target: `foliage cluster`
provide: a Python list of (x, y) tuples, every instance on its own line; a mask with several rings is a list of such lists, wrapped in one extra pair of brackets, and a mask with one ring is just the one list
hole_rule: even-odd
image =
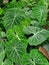
[(2, 0), (0, 0), (0, 65), (49, 65), (49, 63), (46, 57), (38, 50), (39, 46), (41, 46), (45, 48), (47, 51), (49, 55), (49, 18), (48, 20), (49, 16), (49, 0), (17, 0), (19, 1), (15, 0), (12, 0), (8, 3), (6, 5), (2, 4)]

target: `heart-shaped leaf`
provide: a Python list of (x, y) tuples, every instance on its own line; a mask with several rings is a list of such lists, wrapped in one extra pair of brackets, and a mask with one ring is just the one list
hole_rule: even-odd
[(36, 5), (36, 6), (32, 8), (31, 18), (37, 19), (41, 25), (44, 25), (46, 23), (47, 11), (48, 13), (47, 9), (48, 11), (48, 5), (47, 0), (40, 0)]
[(48, 63), (47, 59), (36, 49), (32, 49), (34, 50), (31, 50), (30, 55), (28, 54), (24, 54), (22, 58), (22, 65), (47, 65)]
[[(18, 39), (17, 35), (14, 35), (16, 34), (11, 31), (13, 30), (11, 30), (7, 32), (7, 36), (9, 39), (9, 41), (6, 45), (6, 53), (8, 58), (14, 62), (18, 64), (22, 63), (21, 62), (21, 58), (24, 53), (26, 53), (26, 50), (24, 45), (23, 42), (22, 42)], [(10, 36), (12, 33), (12, 37)]]
[(28, 41), (30, 45), (38, 45), (42, 43), (46, 40), (47, 40), (47, 39), (49, 36), (49, 31), (45, 30), (42, 30), (38, 32), (33, 35), (34, 36), (29, 37)]
[[(47, 41), (47, 39), (49, 36), (49, 31), (48, 31), (44, 29), (40, 29), (39, 27), (31, 26), (27, 26), (29, 27), (25, 27), (23, 31), (24, 31), (25, 34), (30, 35), (32, 34), (32, 37), (31, 35), (28, 39), (29, 44), (31, 45), (35, 45), (35, 46), (40, 44), (44, 42), (46, 39)], [(33, 35), (33, 34), (34, 34), (35, 35)]]
[(5, 13), (5, 15), (3, 19), (4, 19), (4, 22), (3, 23), (6, 29), (10, 29), (13, 28), (14, 25), (18, 25), (20, 22), (26, 18), (25, 12), (20, 8), (21, 9), (17, 8), (12, 8), (8, 9)]

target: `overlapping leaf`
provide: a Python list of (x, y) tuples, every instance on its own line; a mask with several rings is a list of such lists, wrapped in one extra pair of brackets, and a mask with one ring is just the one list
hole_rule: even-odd
[[(7, 5), (3, 6), (2, 5), (1, 7), (2, 3), (3, 0), (0, 0), (0, 4), (1, 8), (0, 9), (0, 30), (1, 28), (0, 33), (0, 65), (49, 65), (49, 64), (46, 58), (36, 49), (34, 49), (30, 52), (31, 49), (35, 46), (37, 49), (37, 45), (39, 45), (43, 43), (44, 43), (44, 46), (43, 46), (47, 51), (49, 55), (49, 43), (48, 45), (45, 41), (48, 39), (49, 41), (49, 30), (48, 32), (49, 28), (49, 23), (48, 25), (49, 21), (47, 20), (48, 6), (49, 0), (18, 0), (20, 1), (16, 0), (11, 0)], [(43, 29), (41, 29), (42, 27), (46, 26), (48, 27), (47, 30)], [(30, 53), (26, 53), (29, 51)], [(31, 21), (31, 26), (30, 24)], [(43, 24), (44, 26), (42, 26)], [(41, 28), (39, 28), (40, 26)], [(28, 37), (28, 41), (27, 39)], [(29, 46), (28, 44), (29, 42)], [(33, 44), (33, 47), (32, 46)]]
[(23, 30), (23, 26), (14, 26), (13, 30), (15, 33), (18, 39), (22, 42), (23, 42), (24, 46), (27, 47), (28, 43), (27, 39), (24, 34), (22, 30)]
[(48, 4), (46, 0), (40, 0), (39, 3), (38, 2), (34, 8), (33, 6), (32, 12), (30, 16), (32, 17), (30, 18), (37, 19), (41, 25), (45, 24), (46, 22), (47, 12), (48, 8)]
[[(25, 47), (23, 43), (24, 42), (22, 42), (18, 39), (17, 35), (10, 30), (10, 31), (7, 32), (7, 36), (9, 40), (9, 41), (6, 45), (6, 52), (7, 50), (6, 54), (7, 52), (7, 57), (14, 62), (18, 64), (22, 63), (21, 62), (21, 58), (22, 56), (26, 51)], [(11, 37), (11, 35), (12, 35), (12, 36)]]
[(45, 48), (49, 55), (49, 44), (47, 40), (46, 44), (43, 44), (43, 48)]
[(24, 54), (22, 58), (22, 65), (48, 65), (48, 61), (47, 60), (37, 49), (33, 49), (32, 51), (31, 49), (30, 55), (28, 54)]
[(39, 27), (31, 26), (26, 26), (28, 27), (24, 27), (23, 32), (28, 35), (33, 34), (41, 30)]
[(3, 65), (3, 60), (5, 56), (5, 52), (2, 42), (0, 40), (0, 65)]
[(49, 36), (49, 31), (45, 30), (42, 30), (36, 33), (28, 39), (29, 44), (32, 45), (38, 45), (42, 43), (46, 40), (47, 40), (47, 39)]
[(28, 41), (31, 46), (32, 45), (38, 45), (42, 43), (46, 40), (47, 40), (47, 39), (49, 36), (49, 31), (45, 30), (46, 29), (41, 29), (37, 27), (31, 26), (27, 26), (29, 27), (24, 28), (24, 33), (26, 34), (30, 34), (28, 35), (35, 34), (31, 36), (28, 38)]
[(3, 64), (4, 65), (13, 65), (12, 61), (11, 61), (7, 59), (6, 59)]
[(1, 52), (0, 53), (0, 65), (3, 65), (3, 60), (5, 56), (5, 52), (3, 51)]
[(6, 29), (11, 29), (14, 25), (18, 25), (20, 22), (26, 18), (25, 12), (20, 8), (11, 8), (9, 9), (5, 12), (4, 21), (3, 23)]
[(31, 23), (31, 25), (35, 26), (39, 26), (39, 22), (35, 20), (32, 20)]
[(42, 43), (46, 40), (47, 40), (47, 39), (49, 36), (49, 31), (45, 30), (42, 30), (36, 33), (28, 39), (29, 44), (32, 45), (38, 45)]

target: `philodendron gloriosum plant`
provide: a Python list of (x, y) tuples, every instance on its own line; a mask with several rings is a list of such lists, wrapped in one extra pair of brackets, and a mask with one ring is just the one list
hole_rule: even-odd
[(0, 65), (49, 65), (48, 58), (47, 58), (39, 51), (39, 47), (41, 47), (45, 48), (49, 56), (49, 18), (48, 20), (49, 16), (49, 0), (10, 0), (12, 1), (6, 0), (9, 2), (5, 3), (5, 0), (4, 1), (2, 0), (0, 2)]

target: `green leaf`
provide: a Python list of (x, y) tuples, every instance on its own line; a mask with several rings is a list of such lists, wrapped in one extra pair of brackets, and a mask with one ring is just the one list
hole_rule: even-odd
[(35, 7), (32, 8), (31, 18), (36, 19), (38, 20), (41, 25), (44, 25), (46, 23), (46, 19), (48, 10), (48, 4), (46, 0), (40, 0), (39, 3), (37, 3)]
[(30, 35), (32, 34), (33, 35), (28, 38), (28, 43), (31, 45), (36, 45), (34, 46), (41, 44), (46, 40), (47, 40), (47, 39), (49, 36), (49, 31), (48, 31), (44, 29), (40, 29), (39, 27), (33, 26), (28, 26), (24, 28), (23, 31), (25, 34)]
[(32, 63), (31, 62), (31, 58), (29, 54), (24, 54), (22, 57), (22, 65), (31, 65)]
[(0, 16), (3, 12), (3, 9), (0, 8)]
[(12, 0), (13, 3), (16, 3), (16, 0)]
[(39, 1), (37, 0), (22, 0), (20, 1), (26, 3), (26, 6), (34, 7), (33, 6)]
[(1, 27), (0, 29), (0, 39), (1, 37)]
[(4, 12), (8, 9), (17, 7), (17, 5), (16, 0), (13, 0), (11, 1), (7, 4), (6, 5), (4, 8)]
[[(8, 58), (14, 62), (18, 64), (22, 63), (21, 62), (21, 58), (24, 53), (26, 53), (26, 50), (24, 44), (17, 38), (17, 34), (16, 36), (11, 30), (7, 32), (7, 36), (9, 40), (9, 41), (6, 45), (6, 53)], [(9, 36), (12, 35), (14, 37)]]
[(23, 32), (28, 35), (33, 34), (41, 30), (39, 27), (31, 26), (26, 26), (28, 27), (24, 27)]
[(22, 58), (22, 65), (47, 65), (48, 63), (47, 59), (36, 49), (32, 49), (34, 50), (31, 50), (30, 55), (28, 54), (24, 54)]
[(6, 59), (3, 64), (4, 65), (13, 65), (12, 61)]
[(19, 8), (12, 8), (8, 9), (5, 13), (5, 15), (3, 19), (4, 19), (4, 22), (3, 23), (7, 31), (8, 28), (9, 29), (13, 28), (14, 24), (15, 25), (21, 24), (19, 23), (26, 18), (25, 12), (21, 9)]
[(30, 25), (31, 24), (31, 20), (28, 16), (26, 19), (20, 22), (20, 27), (24, 28), (25, 27)]
[(25, 48), (21, 42), (19, 40), (15, 39), (13, 40), (7, 44), (6, 49), (7, 53), (7, 57), (14, 62), (18, 64), (21, 63), (21, 58), (22, 56), (25, 52)]
[(3, 60), (5, 56), (5, 52), (3, 51), (1, 52), (0, 53), (0, 65), (3, 65)]
[(14, 26), (12, 30), (7, 31), (6, 35), (7, 35), (8, 40), (10, 41), (15, 38), (16, 38), (24, 44), (25, 48), (27, 47), (28, 43), (27, 39), (24, 34), (22, 30), (23, 28), (20, 26)]
[(43, 44), (43, 48), (45, 48), (49, 55), (49, 42), (45, 42), (47, 43)]
[[(49, 65), (49, 63), (46, 57), (38, 50), (37, 49), (40, 45), (46, 49), (49, 55), (49, 43), (48, 45), (49, 41), (49, 18), (48, 20), (49, 16), (49, 0), (0, 0), (0, 65)], [(46, 27), (46, 31), (45, 29)]]
[(22, 42), (23, 42), (25, 47), (27, 47), (28, 43), (27, 39), (24, 34), (23, 31), (23, 25), (19, 25), (21, 26), (15, 26), (13, 27), (13, 31), (14, 31), (18, 39)]
[(41, 44), (46, 40), (47, 40), (47, 39), (49, 36), (49, 31), (42, 29), (44, 30), (39, 31), (33, 35), (34, 36), (29, 37), (28, 41), (30, 45), (36, 45), (34, 46)]
[(33, 60), (35, 64), (36, 65), (36, 64), (39, 65), (47, 65), (48, 62), (46, 58), (36, 49), (32, 50), (31, 49), (30, 55)]
[(35, 20), (32, 20), (31, 23), (31, 25), (35, 26), (39, 26), (39, 22)]
[(0, 65), (3, 65), (3, 60), (5, 57), (5, 52), (3, 44), (4, 43), (0, 41)]

